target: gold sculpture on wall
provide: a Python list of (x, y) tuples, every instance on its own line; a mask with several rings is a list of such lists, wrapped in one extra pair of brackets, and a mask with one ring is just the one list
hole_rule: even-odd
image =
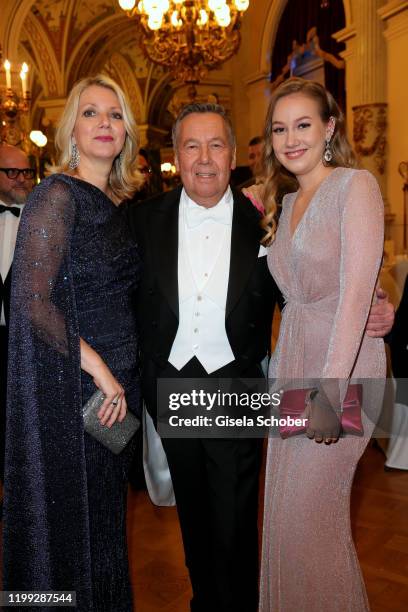
[[(383, 103), (374, 103), (372, 104), (366, 104), (353, 107), (354, 116), (353, 135), (353, 139), (356, 153), (361, 158), (372, 158), (378, 174), (382, 175), (385, 173), (386, 159), (386, 139), (387, 117), (387, 104)], [(365, 167), (368, 160), (364, 160)]]
[(292, 51), (287, 57), (287, 61), (280, 73), (271, 85), (272, 90), (274, 89), (287, 78), (291, 76), (300, 76), (297, 71), (300, 64), (312, 63), (315, 59), (320, 59), (322, 67), (324, 62), (328, 62), (338, 69), (345, 69), (345, 64), (344, 60), (337, 57), (333, 54), (325, 51), (321, 49), (316, 27), (311, 27), (306, 34), (306, 43), (300, 44), (294, 39), (292, 43)]

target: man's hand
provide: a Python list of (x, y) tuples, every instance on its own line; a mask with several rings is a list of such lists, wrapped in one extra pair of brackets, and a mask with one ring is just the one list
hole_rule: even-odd
[(306, 435), (309, 439), (313, 439), (318, 443), (324, 442), (326, 444), (336, 443), (339, 438), (341, 433), (341, 413), (334, 410), (330, 402), (327, 398), (323, 390), (320, 392), (312, 392), (302, 417), (308, 419), (308, 425), (306, 431)]
[(377, 285), (376, 291), (377, 303), (371, 306), (368, 320), (366, 330), (367, 335), (371, 337), (383, 337), (391, 331), (394, 322), (395, 312), (393, 305), (388, 300), (388, 294)]

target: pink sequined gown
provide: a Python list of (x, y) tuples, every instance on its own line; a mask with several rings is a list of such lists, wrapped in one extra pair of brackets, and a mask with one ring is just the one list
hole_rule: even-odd
[(270, 364), (270, 377), (298, 378), (321, 377), (345, 379), (362, 377), (373, 379), (364, 385), (364, 437), (346, 437), (331, 445), (318, 444), (303, 436), (286, 439), (274, 438), (269, 439), (266, 480), (261, 580), (260, 612), (361, 612), (370, 609), (352, 537), (350, 523), (350, 492), (356, 466), (367, 444), (381, 406), (381, 393), (385, 369), (384, 341), (365, 336), (364, 331), (381, 262), (383, 246), (383, 203), (377, 183), (371, 174), (364, 170), (336, 168), (320, 185), (292, 237), (290, 230), (290, 221), (296, 193), (285, 196), (277, 235), (268, 255), (269, 267), (286, 300), (278, 343)]

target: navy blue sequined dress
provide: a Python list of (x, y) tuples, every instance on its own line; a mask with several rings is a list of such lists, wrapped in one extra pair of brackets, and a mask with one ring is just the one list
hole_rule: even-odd
[(13, 267), (12, 314), (10, 332), (10, 365), (7, 425), (4, 525), (4, 590), (72, 590), (77, 592), (77, 609), (81, 612), (132, 612), (132, 599), (128, 571), (126, 539), (126, 503), (127, 475), (133, 451), (132, 441), (120, 455), (114, 455), (83, 431), (81, 407), (96, 389), (91, 377), (80, 369), (80, 337), (87, 341), (100, 355), (125, 389), (129, 410), (139, 413), (138, 344), (134, 313), (134, 300), (140, 265), (137, 248), (129, 235), (123, 215), (99, 189), (79, 179), (60, 174), (45, 179), (31, 194), (21, 221)]

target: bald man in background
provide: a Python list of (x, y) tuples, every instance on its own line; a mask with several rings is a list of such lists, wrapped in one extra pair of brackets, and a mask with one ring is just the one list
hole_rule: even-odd
[(33, 186), (33, 180), (36, 172), (30, 167), (30, 163), (26, 154), (18, 148), (7, 144), (0, 144), (0, 479), (3, 480), (4, 468), (4, 446), (7, 364), (8, 329), (11, 285), (11, 271), (18, 228), (22, 209)]

